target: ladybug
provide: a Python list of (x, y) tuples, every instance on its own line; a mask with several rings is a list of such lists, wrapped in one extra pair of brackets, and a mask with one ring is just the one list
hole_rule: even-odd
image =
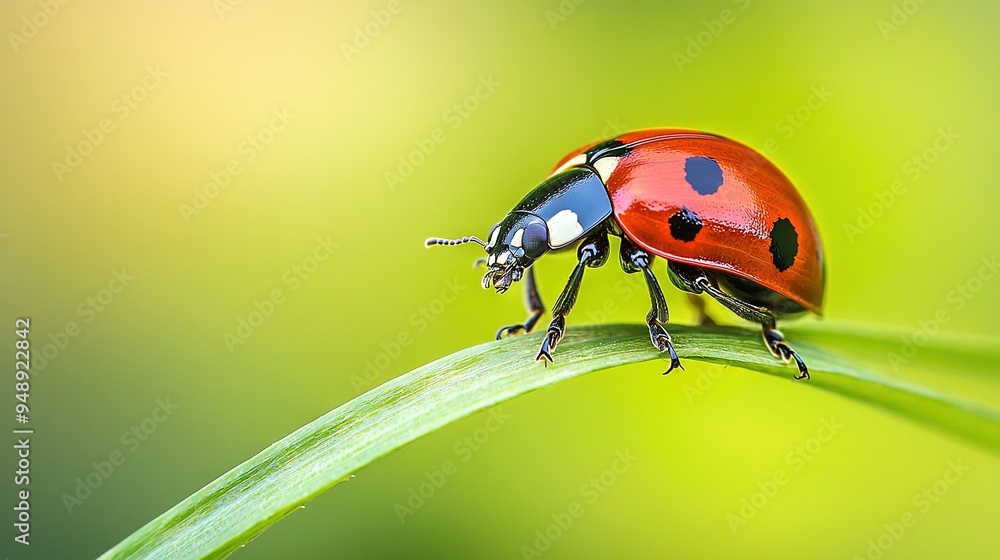
[(625, 273), (643, 273), (652, 304), (646, 319), (653, 347), (671, 357), (668, 372), (681, 365), (666, 329), (669, 309), (652, 268), (655, 256), (665, 258), (670, 281), (693, 300), (702, 324), (711, 323), (696, 294), (707, 294), (740, 317), (761, 324), (764, 342), (773, 356), (798, 365), (797, 379), (809, 378), (808, 367), (776, 328), (776, 319), (811, 312), (821, 315), (825, 280), (823, 253), (817, 228), (807, 206), (787, 177), (761, 154), (738, 142), (708, 133), (676, 129), (654, 129), (631, 132), (579, 148), (561, 159), (546, 180), (525, 196), (489, 234), (485, 242), (474, 236), (453, 239), (429, 238), (425, 246), (479, 243), (489, 256), (476, 262), (488, 266), (481, 285), (501, 293), (525, 276), (526, 303), (531, 315), (522, 323), (501, 328), (496, 337), (532, 331), (544, 311), (531, 265), (548, 252), (575, 249), (579, 260), (552, 311), (552, 318), (535, 360), (549, 360), (565, 331), (565, 318), (575, 303), (585, 270), (605, 265), (610, 255), (609, 235), (620, 237), (619, 261)]

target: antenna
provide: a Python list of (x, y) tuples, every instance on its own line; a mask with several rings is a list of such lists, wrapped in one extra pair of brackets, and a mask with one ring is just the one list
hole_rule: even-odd
[(476, 236), (467, 236), (460, 239), (453, 240), (440, 238), (428, 238), (425, 242), (425, 247), (430, 247), (436, 245), (457, 245), (469, 242), (474, 242), (486, 248), (486, 244)]

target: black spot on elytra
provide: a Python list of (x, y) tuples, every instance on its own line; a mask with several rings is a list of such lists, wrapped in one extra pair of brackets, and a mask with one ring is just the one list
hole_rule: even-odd
[(631, 152), (631, 148), (627, 147), (621, 140), (615, 139), (611, 139), (600, 143), (592, 147), (585, 152), (587, 158), (587, 162), (591, 164), (598, 158), (608, 156), (619, 157), (623, 157), (627, 155)]
[(703, 227), (703, 224), (699, 216), (694, 212), (683, 206), (682, 209), (670, 217), (668, 220), (671, 235), (676, 239), (685, 242), (693, 241)]
[(783, 272), (792, 266), (798, 251), (798, 236), (794, 226), (788, 218), (782, 218), (775, 221), (770, 234), (770, 251), (772, 255), (774, 264), (778, 270)]
[(685, 179), (693, 189), (701, 195), (709, 195), (714, 193), (720, 188), (723, 183), (723, 176), (721, 168), (715, 160), (711, 158), (703, 156), (693, 156), (687, 158), (685, 162)]

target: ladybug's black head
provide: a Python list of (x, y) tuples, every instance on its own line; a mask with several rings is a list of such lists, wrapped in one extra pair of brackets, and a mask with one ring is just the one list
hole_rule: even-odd
[(456, 240), (433, 238), (426, 240), (425, 245), (454, 245), (471, 241), (482, 245), (489, 255), (484, 260), (488, 268), (481, 282), (484, 288), (494, 287), (501, 294), (522, 277), (524, 270), (548, 251), (561, 249), (571, 245), (602, 224), (612, 213), (611, 202), (606, 189), (598, 174), (587, 166), (571, 168), (552, 176), (532, 191), (498, 224), (490, 232), (487, 243), (475, 237), (466, 237)]
[(500, 293), (504, 292), (512, 283), (521, 279), (523, 271), (550, 249), (548, 228), (545, 221), (532, 213), (515, 210), (508, 214), (503, 221), (491, 230), (485, 249), (489, 255), (485, 260), (487, 271), (482, 280), (483, 288), (488, 289), (491, 285)]

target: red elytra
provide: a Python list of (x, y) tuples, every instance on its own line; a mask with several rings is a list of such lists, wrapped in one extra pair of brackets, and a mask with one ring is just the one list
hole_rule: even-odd
[[(651, 129), (621, 134), (612, 141), (594, 142), (571, 152), (560, 160), (552, 174), (596, 148), (607, 155), (588, 154), (599, 162), (618, 155), (616, 165), (605, 164), (602, 175), (611, 198), (615, 220), (624, 235), (649, 252), (674, 261), (723, 272), (749, 280), (786, 297), (817, 314), (822, 314), (824, 287), (824, 258), (818, 231), (807, 206), (787, 177), (771, 162), (751, 148), (727, 138), (706, 133), (677, 129)], [(700, 221), (701, 226), (690, 241), (681, 227), (679, 237), (672, 234), (671, 219), (681, 224)], [(697, 220), (683, 218), (696, 215)]]

